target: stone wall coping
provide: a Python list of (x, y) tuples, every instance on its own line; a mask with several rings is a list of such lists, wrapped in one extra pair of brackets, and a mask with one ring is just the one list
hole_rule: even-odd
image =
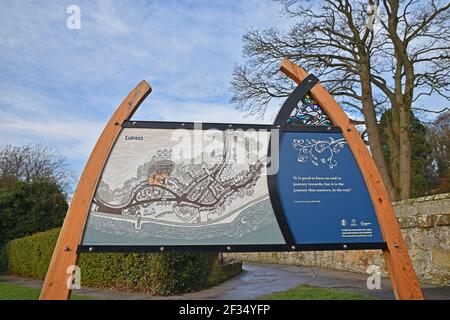
[(442, 193), (444, 194), (439, 194), (423, 197), (404, 200), (393, 202), (393, 206), (398, 206), (415, 203), (418, 202), (425, 202), (437, 200), (443, 200), (450, 199), (450, 193)]

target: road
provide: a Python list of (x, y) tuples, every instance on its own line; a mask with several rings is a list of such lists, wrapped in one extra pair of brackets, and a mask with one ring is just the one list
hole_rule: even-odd
[[(91, 296), (97, 299), (114, 300), (142, 300), (165, 299), (179, 299), (184, 300), (195, 299), (216, 300), (228, 299), (232, 300), (247, 299), (256, 299), (264, 295), (289, 289), (298, 285), (307, 284), (319, 287), (330, 288), (373, 295), (381, 299), (394, 299), (389, 281), (382, 278), (381, 290), (369, 290), (366, 286), (366, 275), (341, 271), (281, 265), (244, 263), (244, 273), (218, 286), (197, 292), (167, 297), (154, 297), (146, 295), (131, 293), (116, 292), (108, 290), (85, 288), (77, 290), (77, 294)], [(426, 299), (441, 299), (450, 300), (450, 287), (439, 288), (423, 287), (424, 294)], [(32, 287), (41, 287), (43, 282), (34, 280), (27, 280), (11, 277), (0, 277), (0, 281), (4, 281), (26, 285)]]

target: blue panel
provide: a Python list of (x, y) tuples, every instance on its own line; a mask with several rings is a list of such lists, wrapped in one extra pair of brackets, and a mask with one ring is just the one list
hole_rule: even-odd
[(360, 243), (383, 242), (373, 205), (363, 178), (354, 158), (342, 134), (338, 133), (314, 133), (286, 132), (282, 137), (280, 149), (280, 166), (277, 181), (281, 202), (290, 228), (296, 244), (341, 243)]

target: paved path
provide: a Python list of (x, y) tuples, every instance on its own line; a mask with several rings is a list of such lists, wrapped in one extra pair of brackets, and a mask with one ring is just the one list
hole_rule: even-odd
[[(77, 294), (91, 296), (100, 299), (124, 300), (179, 299), (256, 299), (261, 296), (275, 292), (283, 291), (298, 285), (307, 284), (319, 287), (330, 288), (373, 295), (382, 299), (394, 299), (388, 279), (382, 279), (381, 290), (368, 290), (366, 286), (366, 276), (359, 274), (348, 272), (303, 267), (279, 265), (244, 263), (244, 273), (218, 286), (197, 292), (167, 297), (152, 297), (147, 295), (117, 292), (106, 290), (86, 288), (76, 291)], [(427, 299), (443, 299), (450, 300), (450, 287), (438, 288), (423, 287), (424, 294)], [(0, 277), (0, 281), (22, 284), (28, 286), (38, 288), (42, 287), (42, 281), (28, 280), (12, 277)]]

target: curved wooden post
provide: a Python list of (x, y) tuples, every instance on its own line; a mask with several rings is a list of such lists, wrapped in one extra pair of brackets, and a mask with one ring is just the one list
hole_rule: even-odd
[[(377, 168), (366, 146), (355, 128), (346, 114), (339, 105), (325, 88), (318, 83), (310, 92), (312, 96), (324, 110), (333, 122), (342, 129), (344, 135), (366, 182), (377, 217), (383, 237), (387, 244), (388, 249), (383, 251), (393, 290), (397, 299), (424, 299), (405, 243), (388, 194)], [(297, 83), (302, 82), (309, 74), (297, 65), (284, 58), (279, 69)]]
[(70, 298), (71, 291), (67, 285), (67, 281), (70, 276), (67, 272), (68, 268), (77, 264), (78, 258), (77, 248), (81, 241), (82, 236), (92, 200), (102, 171), (112, 148), (122, 128), (121, 126), (123, 122), (130, 119), (139, 106), (150, 93), (151, 89), (150, 85), (146, 82), (142, 81), (133, 89), (123, 101), (112, 116), (98, 140), (88, 160), (80, 179), (64, 221), (43, 286), (40, 297), (41, 300), (62, 300)]

